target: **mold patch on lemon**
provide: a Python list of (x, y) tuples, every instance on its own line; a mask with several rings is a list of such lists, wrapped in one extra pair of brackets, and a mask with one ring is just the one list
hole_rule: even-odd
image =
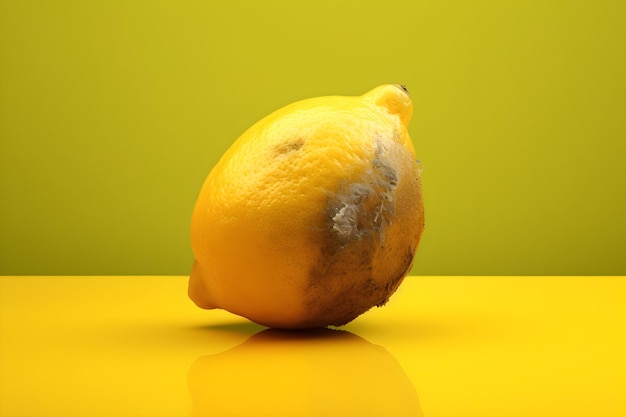
[(224, 155), (206, 179), (195, 206), (192, 218), (191, 237), (195, 260), (189, 282), (189, 296), (202, 308), (222, 308), (264, 325), (283, 328), (298, 328), (345, 324), (371, 308), (385, 304), (409, 272), (424, 226), (420, 171), (407, 127), (412, 111), (412, 101), (401, 85), (382, 85), (359, 97), (332, 96), (309, 99), (294, 103), (274, 112), (247, 130)]
[(371, 237), (377, 237), (382, 241), (384, 227), (392, 222), (392, 218), (395, 208), (393, 192), (397, 185), (397, 179), (394, 168), (378, 158), (372, 161), (371, 167), (359, 181), (344, 184), (340, 192), (332, 198), (329, 205), (332, 215), (332, 229), (337, 235), (339, 240), (345, 242)]

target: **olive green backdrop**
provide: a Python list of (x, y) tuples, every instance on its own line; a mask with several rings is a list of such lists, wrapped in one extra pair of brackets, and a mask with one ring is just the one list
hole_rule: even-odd
[(0, 274), (187, 274), (192, 260), (188, 231), (193, 204), (203, 180), (220, 155), (249, 125), (282, 105), (310, 96), (360, 94), (379, 84), (402, 82), (409, 87), (416, 106), (410, 131), (423, 166), (427, 225), (413, 274), (571, 274), (626, 275), (626, 1), (312, 1), (135, 1), (0, 0)]

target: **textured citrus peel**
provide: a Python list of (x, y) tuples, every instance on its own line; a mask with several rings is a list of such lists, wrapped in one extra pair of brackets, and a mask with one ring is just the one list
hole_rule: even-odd
[(225, 309), (270, 327), (297, 328), (345, 324), (372, 307), (385, 304), (410, 269), (423, 227), (423, 212), (418, 164), (407, 129), (412, 111), (412, 102), (402, 85), (383, 85), (359, 97), (328, 97), (304, 100), (285, 107), (264, 118), (243, 134), (220, 160), (205, 182), (192, 217), (192, 245), (196, 259), (190, 279), (189, 295), (200, 307)]

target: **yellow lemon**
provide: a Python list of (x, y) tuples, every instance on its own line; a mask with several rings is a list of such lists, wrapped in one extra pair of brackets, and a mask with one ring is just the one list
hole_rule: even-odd
[(302, 328), (345, 324), (371, 308), (384, 305), (410, 270), (424, 225), (420, 170), (407, 128), (412, 112), (412, 101), (403, 85), (381, 85), (361, 96), (352, 97), (334, 96), (307, 99), (289, 105), (265, 117), (246, 131), (221, 158), (205, 180), (192, 214), (191, 239), (195, 259), (189, 282), (189, 296), (199, 307), (224, 309), (266, 326), (282, 328)]

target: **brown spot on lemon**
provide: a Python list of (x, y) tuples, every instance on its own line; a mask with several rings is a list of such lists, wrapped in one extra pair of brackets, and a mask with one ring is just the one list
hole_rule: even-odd
[(297, 139), (285, 142), (278, 145), (274, 148), (275, 153), (278, 155), (286, 154), (297, 151), (304, 145), (305, 141), (301, 138), (297, 138)]

